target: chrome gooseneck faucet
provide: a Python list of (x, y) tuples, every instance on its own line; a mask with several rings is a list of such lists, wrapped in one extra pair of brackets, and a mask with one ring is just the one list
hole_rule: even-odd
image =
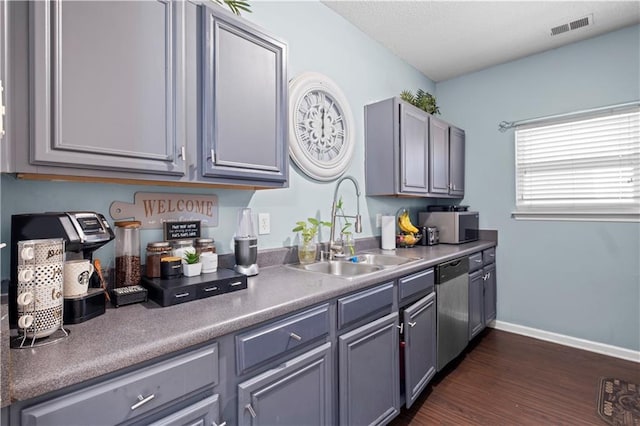
[[(344, 176), (337, 182), (334, 194), (332, 206), (331, 221), (330, 240), (329, 244), (330, 258), (332, 258), (336, 255), (343, 255), (344, 248), (340, 245), (336, 245), (335, 236), (336, 218), (339, 217), (355, 219), (355, 233), (362, 233), (361, 214), (360, 216), (359, 198), (361, 194), (358, 183), (354, 177), (350, 176)], [(355, 186), (357, 198), (357, 212), (355, 216), (351, 215), (338, 215), (337, 212), (338, 193), (340, 185), (344, 180), (351, 180)]]

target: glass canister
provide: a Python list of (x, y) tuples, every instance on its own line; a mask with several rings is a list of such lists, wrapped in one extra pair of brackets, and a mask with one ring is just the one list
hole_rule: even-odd
[(139, 285), (141, 278), (141, 260), (140, 237), (140, 231), (141, 221), (120, 221), (115, 223), (116, 251), (115, 266), (116, 274), (115, 287), (121, 287), (135, 285)]
[(198, 254), (201, 254), (206, 252), (215, 253), (216, 249), (213, 238), (197, 238), (195, 241), (195, 249)]
[(170, 243), (166, 241), (159, 242), (151, 242), (147, 244), (146, 253), (146, 276), (150, 278), (157, 278), (161, 277), (161, 259), (168, 256), (171, 256), (172, 250)]
[(194, 252), (195, 250), (193, 244), (193, 240), (176, 240), (171, 243), (173, 249), (173, 253), (172, 251), (173, 256), (178, 257), (183, 260), (186, 252)]

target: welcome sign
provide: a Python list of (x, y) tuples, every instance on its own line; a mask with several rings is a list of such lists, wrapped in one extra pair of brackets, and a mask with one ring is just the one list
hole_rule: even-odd
[(141, 222), (141, 228), (152, 229), (162, 228), (164, 222), (187, 221), (200, 221), (202, 227), (218, 227), (218, 195), (165, 193), (136, 192), (134, 196), (134, 203), (115, 201), (111, 203), (109, 213), (114, 220), (134, 219)]

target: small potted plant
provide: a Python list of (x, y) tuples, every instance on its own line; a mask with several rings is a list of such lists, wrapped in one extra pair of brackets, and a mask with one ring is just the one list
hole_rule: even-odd
[(307, 221), (300, 221), (296, 222), (296, 226), (291, 230), (294, 232), (300, 232), (302, 239), (301, 243), (298, 248), (298, 256), (301, 264), (311, 263), (315, 261), (317, 252), (317, 245), (314, 239), (316, 236), (321, 225), (330, 227), (332, 223), (320, 221), (314, 218), (308, 218)]
[(200, 261), (200, 256), (198, 252), (192, 251), (186, 251), (183, 260), (183, 274), (188, 277), (191, 277), (200, 275), (202, 270), (202, 264)]

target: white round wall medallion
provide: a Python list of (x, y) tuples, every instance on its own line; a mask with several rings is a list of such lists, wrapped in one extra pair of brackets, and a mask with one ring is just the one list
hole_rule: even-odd
[(289, 84), (289, 118), (290, 126), (289, 133), (290, 139), (289, 148), (290, 156), (301, 170), (311, 178), (322, 181), (329, 181), (337, 178), (343, 174), (350, 164), (354, 150), (354, 121), (348, 101), (338, 86), (330, 79), (320, 73), (306, 72), (291, 80)]

